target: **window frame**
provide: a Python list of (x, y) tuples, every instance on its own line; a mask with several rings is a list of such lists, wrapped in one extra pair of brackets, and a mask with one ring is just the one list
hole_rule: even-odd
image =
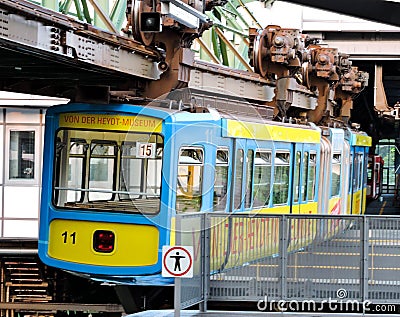
[[(341, 193), (342, 182), (341, 175), (342, 177), (342, 172), (343, 154), (340, 152), (336, 152), (336, 151), (332, 153), (331, 162), (331, 172), (330, 191), (330, 198), (340, 197)], [(333, 192), (333, 185), (334, 177), (333, 179), (334, 171), (333, 173), (334, 167), (334, 165), (339, 166), (338, 171), (339, 171), (338, 180), (338, 184), (336, 192)], [(338, 155), (339, 159), (335, 159), (335, 155), (337, 157)]]
[[(254, 172), (253, 173), (255, 174), (256, 170), (258, 166), (261, 166), (268, 169), (269, 167), (269, 181), (268, 183), (265, 179), (264, 182), (262, 182), (256, 183), (255, 179), (254, 175), (253, 185), (253, 207), (256, 208), (264, 208), (269, 207), (271, 199), (271, 194), (272, 184), (271, 180), (272, 176), (272, 152), (271, 150), (259, 148), (255, 150), (254, 168)], [(269, 184), (267, 194), (267, 198), (266, 202), (262, 205), (260, 205), (254, 206), (254, 197), (256, 192), (257, 194), (259, 190), (256, 191), (256, 187), (262, 186), (268, 184)], [(257, 155), (258, 153), (262, 153), (267, 155), (267, 157), (266, 164), (258, 164), (256, 163)], [(264, 159), (260, 157), (260, 159), (264, 160)]]
[[(6, 125), (5, 134), (5, 141), (4, 162), (5, 169), (4, 174), (4, 185), (24, 185), (28, 184), (33, 185), (39, 185), (41, 177), (41, 154), (42, 152), (40, 148), (41, 144), (40, 140), (41, 130), (41, 126), (25, 125)], [(10, 160), (11, 132), (34, 132), (34, 156), (33, 154), (34, 162), (33, 166), (34, 168), (34, 178), (10, 178)]]
[[(318, 161), (317, 152), (315, 151), (309, 151), (308, 160), (308, 165), (307, 186), (307, 192), (306, 190), (307, 196), (307, 201), (310, 202), (315, 201), (316, 196), (317, 197), (316, 193), (317, 167), (317, 159)], [(310, 179), (310, 175), (311, 171), (314, 171), (314, 176), (312, 182), (312, 191), (309, 190), (310, 186), (309, 185)], [(312, 193), (312, 197), (309, 197), (310, 192)], [(314, 160), (312, 160), (312, 157), (314, 157)]]
[[(273, 176), (274, 174), (272, 185), (272, 205), (275, 206), (284, 206), (289, 204), (290, 195), (291, 179), (290, 181), (292, 170), (292, 153), (290, 150), (286, 149), (281, 149), (283, 150), (277, 150), (274, 152), (273, 163)], [(276, 172), (276, 168), (280, 166), (283, 166), (288, 168), (287, 182), (287, 192), (286, 201), (277, 203), (275, 201), (275, 195), (276, 193), (275, 188), (276, 180), (277, 173)], [(277, 164), (276, 160), (278, 154), (287, 154), (288, 158), (287, 163), (283, 164)]]
[[(165, 150), (164, 136), (160, 133), (156, 133), (128, 130), (130, 131), (116, 130), (79, 129), (67, 127), (63, 127), (54, 131), (53, 167), (52, 188), (52, 196), (51, 201), (55, 209), (66, 210), (74, 210), (79, 209), (88, 212), (108, 212), (135, 215), (135, 214), (152, 215), (158, 215), (162, 207), (161, 201), (162, 187), (162, 179), (164, 155), (160, 156), (161, 163), (160, 174), (160, 191), (159, 195), (148, 194), (143, 194), (148, 202), (141, 205), (134, 201), (139, 199), (132, 199), (132, 205), (126, 207), (123, 202), (127, 200), (122, 198), (118, 195), (129, 195), (129, 193), (120, 189), (120, 178), (122, 162), (121, 147), (124, 141), (135, 142), (139, 142), (142, 137), (150, 139), (154, 138), (156, 142), (156, 150), (158, 145), (162, 145), (162, 150)], [(75, 134), (65, 136), (70, 145), (64, 144), (68, 152), (71, 147), (71, 140), (83, 140), (88, 147), (83, 154), (76, 154), (84, 160), (82, 164), (84, 176), (82, 183), (81, 194), (82, 199), (71, 202), (65, 197), (61, 203), (59, 199), (61, 191), (69, 192), (68, 186), (60, 186), (60, 180), (56, 177), (60, 174), (62, 166), (58, 166), (56, 157), (57, 153), (57, 140), (61, 133), (67, 133), (72, 130)], [(105, 191), (113, 196), (107, 200), (88, 200), (90, 176), (90, 163), (92, 151), (91, 145), (95, 143), (99, 145), (101, 143), (115, 146), (115, 153), (109, 156), (115, 161), (114, 168), (112, 190)], [(107, 202), (116, 204), (103, 207), (94, 203)], [(103, 139), (99, 138), (96, 134), (105, 134), (106, 131), (108, 136)], [(157, 205), (151, 202), (148, 196), (155, 197)], [(68, 175), (66, 175), (62, 181), (68, 181)], [(69, 152), (64, 158), (70, 158)], [(70, 170), (64, 167), (64, 173)], [(63, 163), (69, 165), (69, 160)], [(127, 135), (132, 135), (131, 140)], [(94, 158), (100, 157), (95, 154)], [(62, 144), (66, 142), (61, 140)], [(88, 207), (91, 204), (95, 205)]]
[[(226, 211), (229, 201), (228, 196), (229, 198), (229, 168), (231, 163), (230, 160), (230, 151), (229, 147), (228, 147), (222, 146), (224, 147), (217, 147), (216, 152), (216, 159), (214, 175), (213, 192), (213, 200), (212, 204), (213, 208), (213, 211)], [(227, 169), (226, 182), (225, 193), (226, 197), (225, 202), (225, 206), (222, 208), (215, 208), (220, 204), (214, 204), (215, 200), (216, 194), (215, 188), (217, 172), (217, 167), (223, 167)], [(225, 163), (217, 163), (218, 154), (219, 150), (227, 153), (227, 162)]]
[[(202, 210), (203, 206), (203, 187), (205, 159), (205, 151), (204, 147), (196, 145), (190, 146), (192, 145), (183, 145), (178, 149), (177, 162), (177, 170), (176, 176), (175, 178), (177, 183), (176, 185), (175, 198), (176, 196), (175, 203), (175, 207), (176, 213), (195, 212), (199, 212)], [(178, 180), (179, 176), (179, 166), (201, 166), (200, 175), (200, 181), (199, 188), (200, 192), (198, 196), (200, 198), (198, 210), (194, 209), (188, 210), (178, 210), (178, 188), (179, 184)], [(180, 163), (180, 159), (182, 150), (188, 150), (186, 149), (193, 150), (200, 150), (202, 153), (202, 162), (198, 164)]]

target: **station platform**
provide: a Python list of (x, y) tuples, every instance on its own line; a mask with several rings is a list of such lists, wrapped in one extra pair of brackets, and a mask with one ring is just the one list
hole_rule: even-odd
[[(367, 247), (360, 245), (362, 234), (359, 226), (353, 226), (336, 237), (287, 255), (287, 260), (286, 272), (287, 276), (298, 278), (299, 284), (298, 289), (293, 279), (288, 278), (290, 291), (306, 292), (307, 286), (311, 295), (304, 294), (305, 301), (312, 295), (319, 296), (316, 292), (320, 289), (326, 292), (326, 296), (335, 296), (340, 289), (345, 289), (350, 295), (358, 291), (358, 283), (357, 277), (361, 275), (360, 264), (362, 257), (362, 251)], [(380, 296), (390, 298), (397, 296), (399, 284), (395, 284), (400, 256), (400, 237), (399, 233), (400, 222), (398, 218), (389, 216), (400, 216), (400, 201), (396, 201), (393, 194), (387, 194), (376, 200), (368, 203), (366, 214), (371, 215), (381, 215), (386, 217), (375, 217), (371, 218), (368, 243), (369, 255), (365, 260), (370, 260), (368, 272), (373, 272), (374, 278), (368, 286), (368, 295), (374, 298), (378, 286), (379, 293), (376, 298)], [(246, 311), (246, 306), (237, 300), (235, 307), (219, 306), (215, 303), (208, 302), (208, 311), (202, 312), (192, 307), (182, 310), (177, 315), (173, 309), (163, 310), (150, 310), (128, 315), (128, 317), (215, 317), (219, 316), (242, 317), (264, 316), (269, 317), (339, 317), (382, 316), (389, 317), (400, 316), (386, 311), (385, 315), (377, 312), (369, 313), (352, 312), (348, 313), (320, 312), (291, 312), (259, 311), (255, 308)], [(227, 289), (245, 287), (236, 281), (246, 283), (246, 277), (258, 276), (259, 284), (263, 279), (268, 282), (268, 290), (273, 292), (273, 279), (266, 272), (278, 266), (276, 257), (265, 262), (246, 266), (245, 268), (238, 268), (237, 273), (227, 271), (220, 281), (220, 285), (213, 284), (213, 289)], [(400, 312), (397, 300), (393, 300), (396, 304), (396, 313)], [(327, 280), (331, 281), (331, 287), (324, 286)], [(302, 284), (302, 279), (308, 282)], [(259, 275), (264, 272), (265, 276)]]
[(375, 215), (400, 215), (400, 200), (396, 199), (395, 200), (394, 194), (384, 194), (378, 199), (368, 203), (366, 207), (366, 214)]

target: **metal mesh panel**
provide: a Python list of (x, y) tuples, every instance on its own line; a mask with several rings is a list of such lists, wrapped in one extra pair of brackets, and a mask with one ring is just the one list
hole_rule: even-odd
[(368, 273), (368, 299), (375, 303), (395, 302), (400, 303), (400, 218), (373, 217), (368, 219), (368, 242), (369, 246), (368, 257), (369, 268)]
[(363, 303), (368, 300), (374, 304), (383, 303), (400, 303), (400, 217), (303, 215), (229, 214), (206, 213), (208, 214), (183, 215), (180, 225), (184, 230), (180, 232), (180, 245), (193, 245), (195, 252), (195, 278), (182, 280), (182, 303), (194, 303), (202, 300), (267, 302), (283, 300), (288, 301), (338, 302), (353, 301), (357, 303)]
[(181, 308), (183, 309), (196, 304), (202, 301), (204, 292), (203, 287), (203, 266), (205, 254), (204, 245), (204, 224), (205, 214), (188, 214), (188, 215), (177, 216), (176, 227), (176, 244), (184, 246), (193, 246), (193, 278), (181, 278)]
[(280, 274), (278, 257), (280, 245), (279, 236), (280, 226), (279, 217), (253, 215), (245, 216), (240, 214), (230, 215), (216, 215), (210, 214), (212, 226), (210, 233), (211, 268), (210, 285), (210, 297), (214, 299), (257, 300), (265, 296), (277, 298), (281, 296), (279, 280)]
[(388, 219), (363, 216), (282, 215), (278, 216), (238, 214), (229, 216), (209, 215), (213, 221), (220, 224), (211, 233), (212, 262), (210, 280), (210, 300), (237, 300), (256, 301), (264, 299), (271, 300), (312, 300), (319, 302), (330, 300), (335, 301), (353, 300), (360, 302), (367, 300), (374, 302), (400, 302), (400, 261), (397, 260), (400, 255), (400, 218)]
[(287, 258), (287, 299), (294, 300), (312, 299), (320, 301), (330, 299), (338, 299), (349, 298), (361, 300), (360, 277), (361, 240), (356, 218), (318, 218), (309, 216), (305, 218), (288, 218), (290, 240), (288, 250), (290, 252)]

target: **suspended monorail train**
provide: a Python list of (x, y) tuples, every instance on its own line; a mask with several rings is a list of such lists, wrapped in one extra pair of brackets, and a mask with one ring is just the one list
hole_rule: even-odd
[(372, 140), (365, 133), (344, 129), (276, 122), (258, 117), (232, 117), (212, 109), (197, 113), (167, 109), (162, 107), (121, 104), (110, 105), (71, 104), (52, 107), (46, 112), (46, 122), (40, 226), (39, 255), (43, 263), (92, 278), (136, 285), (159, 285), (172, 282), (161, 276), (161, 258), (162, 246), (175, 244), (175, 218), (178, 213), (205, 212), (287, 214), (326, 214), (330, 215), (361, 214), (365, 212), (368, 150)]

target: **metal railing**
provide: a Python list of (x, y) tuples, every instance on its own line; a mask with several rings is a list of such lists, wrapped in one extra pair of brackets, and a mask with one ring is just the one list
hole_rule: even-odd
[(208, 301), (247, 301), (261, 303), (273, 303), (305, 302), (314, 304), (351, 302), (368, 304), (400, 304), (400, 217), (372, 216), (285, 215), (201, 213), (197, 214), (182, 214), (177, 217), (177, 245), (194, 246), (194, 278), (181, 280), (182, 308), (188, 307), (196, 303), (202, 303), (202, 309), (206, 309)]

